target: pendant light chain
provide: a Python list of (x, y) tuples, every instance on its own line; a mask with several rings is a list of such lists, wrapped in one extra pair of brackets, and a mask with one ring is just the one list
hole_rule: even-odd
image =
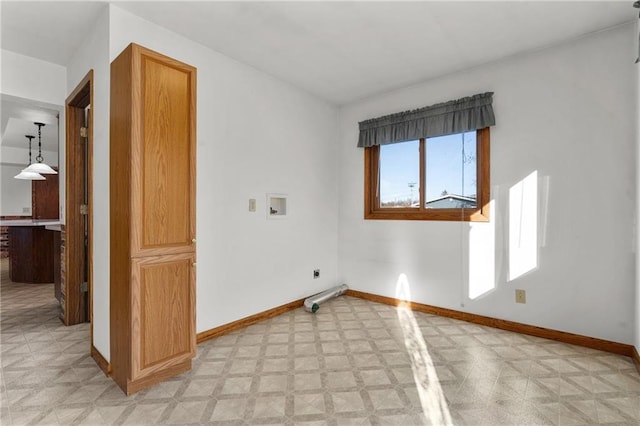
[(32, 148), (32, 139), (33, 139), (36, 137), (32, 135), (25, 135), (29, 140), (29, 159), (28, 166), (31, 165), (32, 161), (32, 156), (31, 152)]
[(38, 155), (36, 158), (37, 162), (29, 165), (24, 171), (33, 172), (37, 174), (58, 174), (55, 170), (45, 163), (43, 161), (44, 159), (42, 155), (42, 128), (46, 124), (39, 122), (33, 122), (38, 128)]
[(38, 163), (42, 163), (43, 159), (41, 152), (41, 128), (46, 124), (36, 122), (35, 125), (38, 126), (38, 148), (39, 150), (37, 158), (36, 156), (36, 160)]

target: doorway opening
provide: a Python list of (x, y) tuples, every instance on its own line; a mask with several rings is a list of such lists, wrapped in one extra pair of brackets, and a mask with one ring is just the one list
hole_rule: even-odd
[[(64, 294), (61, 303), (61, 318), (66, 326), (86, 322), (92, 323), (93, 239), (93, 216), (92, 212), (93, 200), (93, 116), (92, 111), (93, 89), (93, 70), (91, 69), (65, 101), (66, 120), (65, 157), (65, 225), (64, 260), (65, 271), (63, 281)], [(93, 323), (90, 327), (91, 352), (100, 365), (102, 357), (93, 347)]]

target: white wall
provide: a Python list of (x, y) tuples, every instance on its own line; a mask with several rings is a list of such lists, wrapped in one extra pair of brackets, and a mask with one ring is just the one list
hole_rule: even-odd
[(19, 174), (21, 170), (26, 166), (22, 165), (16, 165), (0, 164), (1, 182), (1, 201), (0, 216), (31, 216), (32, 196), (32, 182), (28, 180), (13, 179), (15, 175)]
[[(0, 212), (0, 216), (30, 216), (32, 204), (32, 181), (15, 179), (14, 176), (18, 174), (27, 166), (28, 161), (28, 149), (1, 146), (0, 149), (0, 156), (3, 160), (0, 164), (0, 189), (1, 195)], [(52, 159), (46, 162), (51, 166), (57, 166), (58, 152), (43, 151), (43, 155), (45, 159)]]
[[(640, 348), (640, 287), (634, 291), (633, 241), (630, 235), (636, 194), (633, 153), (637, 119), (632, 112), (640, 92), (629, 91), (635, 75), (627, 54), (635, 36), (629, 25), (536, 53), (522, 55), (346, 106), (340, 112), (337, 126), (335, 108), (265, 74), (194, 43), (111, 5), (66, 68), (46, 63), (34, 68), (35, 59), (2, 50), (2, 93), (60, 104), (90, 68), (94, 68), (94, 194), (108, 194), (109, 61), (133, 41), (198, 67), (197, 332), (203, 331), (308, 295), (343, 281), (356, 289), (394, 297), (398, 273), (407, 273), (415, 301), (628, 343), (634, 342), (634, 308), (636, 345)], [(494, 92), (497, 125), (492, 129), (492, 194), (496, 205), (493, 214), (496, 289), (475, 300), (468, 299), (468, 265), (476, 253), (468, 249), (470, 225), (460, 223), (364, 221), (362, 202), (362, 151), (356, 148), (357, 121), (489, 90)], [(537, 270), (507, 283), (508, 189), (535, 169), (547, 185), (548, 204), (541, 204), (539, 260)], [(109, 198), (96, 196), (94, 208), (94, 345), (109, 360)], [(289, 194), (287, 220), (266, 220), (265, 195), (268, 191)], [(513, 304), (513, 288), (527, 289), (527, 305)], [(258, 212), (248, 213), (248, 198), (257, 198)], [(321, 268), (321, 279), (313, 281), (311, 270)]]
[[(636, 73), (636, 107), (635, 111), (636, 123), (636, 220), (635, 224), (636, 236), (636, 261), (635, 316), (635, 347), (640, 354), (640, 63), (635, 65)], [(640, 54), (640, 39), (635, 46), (633, 54)], [(640, 34), (640, 18), (636, 22), (636, 34)]]
[[(636, 122), (633, 87), (634, 71), (628, 54), (634, 38), (632, 25), (627, 25), (542, 51), (520, 55), (348, 105), (340, 111), (340, 155), (339, 278), (355, 289), (395, 297), (398, 274), (407, 274), (413, 301), (626, 343), (633, 343), (634, 315), (634, 263), (632, 230), (635, 207), (634, 137)], [(363, 150), (356, 148), (359, 121), (487, 91), (493, 91), (497, 125), (491, 129), (491, 142), (492, 224), (407, 221), (363, 221)], [(535, 270), (508, 283), (508, 189), (536, 170), (539, 177), (538, 263)], [(494, 289), (471, 301), (468, 296), (469, 277), (468, 266), (495, 244), (495, 252), (490, 253), (486, 277), (471, 276), (473, 280), (486, 278)], [(527, 304), (514, 304), (515, 288), (527, 290)]]
[[(62, 66), (6, 50), (0, 50), (1, 69), (0, 84), (0, 92), (4, 96), (15, 97), (18, 102), (28, 101), (31, 106), (41, 106), (48, 109), (56, 109), (60, 111), (59, 128), (59, 141), (64, 141), (64, 104), (66, 89), (66, 68)], [(13, 175), (9, 176), (12, 172), (5, 171), (2, 164), (2, 202), (1, 215), (9, 215), (9, 211), (22, 211), (22, 207), (32, 206), (30, 202), (24, 206), (24, 200), (31, 199), (30, 182), (28, 186), (23, 183), (14, 184)], [(26, 150), (21, 150), (8, 147), (2, 147), (2, 163), (27, 163), (28, 154)], [(45, 152), (44, 156), (53, 166), (57, 163), (58, 153)], [(64, 172), (61, 166), (60, 171), (60, 199), (64, 200)], [(9, 192), (16, 197), (8, 197)], [(61, 215), (63, 210), (61, 206)]]
[[(337, 193), (336, 129), (337, 110), (328, 104), (254, 69), (230, 59), (111, 5), (109, 20), (109, 59), (113, 60), (129, 43), (134, 42), (195, 66), (198, 70), (197, 217), (197, 332), (203, 331), (309, 295), (336, 284), (337, 270)], [(94, 342), (105, 358), (109, 359), (108, 342), (109, 235), (108, 218), (108, 200), (105, 196), (99, 208), (94, 207)], [(102, 133), (95, 137), (94, 192), (108, 194), (108, 153), (96, 145), (108, 142), (108, 136)], [(288, 193), (288, 218), (284, 220), (267, 220), (265, 208), (267, 192)], [(77, 58), (101, 56), (104, 46), (101, 41), (98, 52), (78, 51)], [(96, 105), (95, 130), (99, 125), (108, 126), (107, 121)], [(70, 81), (81, 74), (76, 64), (69, 66)], [(248, 212), (248, 198), (257, 199), (257, 213)], [(321, 268), (321, 279), (312, 280), (313, 268)], [(109, 97), (101, 92), (100, 97)]]
[[(29, 153), (28, 148), (19, 148), (7, 146), (0, 147), (0, 151), (2, 158), (2, 163), (10, 163), (21, 164), (23, 169), (28, 165)], [(43, 157), (48, 165), (53, 166), (58, 166), (58, 152), (50, 151), (43, 151), (42, 152)], [(38, 154), (37, 149), (34, 153), (32, 150), (32, 159)]]
[[(74, 54), (67, 67), (66, 91), (70, 94), (93, 68), (93, 159), (93, 204), (91, 213), (93, 217), (93, 341), (94, 346), (108, 361), (110, 352), (109, 319), (109, 180), (109, 102), (110, 79), (109, 46), (109, 11), (106, 7), (93, 26), (90, 34), (85, 35), (83, 44)], [(61, 159), (65, 154), (61, 149)]]

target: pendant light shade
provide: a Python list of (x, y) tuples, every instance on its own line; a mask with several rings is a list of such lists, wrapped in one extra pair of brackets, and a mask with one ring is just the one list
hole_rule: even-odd
[(23, 171), (30, 172), (41, 174), (57, 174), (57, 172), (45, 163), (33, 163)]
[[(45, 180), (45, 177), (36, 172), (32, 171), (28, 171), (27, 169), (23, 169), (18, 175), (14, 176), (14, 178), (24, 180)], [(32, 140), (36, 136), (28, 135), (24, 135), (29, 141), (29, 164), (27, 168), (31, 166), (31, 148)]]
[(30, 180), (45, 180), (46, 178), (38, 173), (30, 171), (26, 171), (26, 169), (21, 171), (18, 175), (14, 176), (15, 179)]
[(40, 174), (57, 174), (57, 172), (48, 165), (44, 163), (41, 151), (41, 128), (46, 124), (42, 123), (36, 122), (34, 123), (38, 128), (38, 144), (39, 150), (38, 155), (36, 159), (37, 162), (29, 165), (24, 171), (37, 173)]

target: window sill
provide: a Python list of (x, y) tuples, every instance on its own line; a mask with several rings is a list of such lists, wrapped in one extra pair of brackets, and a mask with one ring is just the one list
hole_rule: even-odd
[(469, 209), (463, 211), (459, 209), (426, 209), (422, 210), (407, 208), (381, 209), (365, 211), (364, 220), (411, 220), (434, 221), (483, 222), (489, 222), (489, 212), (488, 205), (483, 208), (473, 210)]

